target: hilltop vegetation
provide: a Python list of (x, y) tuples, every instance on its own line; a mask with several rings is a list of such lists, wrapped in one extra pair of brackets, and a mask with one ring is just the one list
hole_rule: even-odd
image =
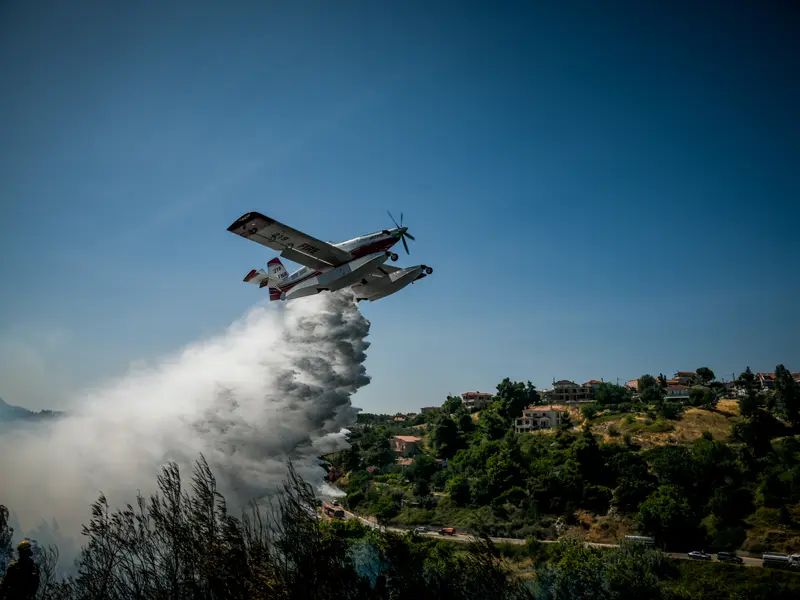
[[(708, 548), (796, 549), (800, 498), (800, 441), (793, 406), (798, 390), (783, 377), (772, 394), (759, 392), (749, 371), (742, 375), (738, 414), (731, 413), (729, 439), (723, 442), (707, 432), (693, 439), (640, 447), (633, 439), (637, 432), (604, 438), (591, 431), (621, 415), (676, 427), (692, 415), (721, 410), (722, 403), (701, 407), (664, 408), (655, 389), (653, 405), (618, 389), (605, 390), (618, 402), (604, 404), (564, 422), (552, 433), (516, 435), (511, 427), (516, 409), (540, 399), (531, 385), (503, 380), (493, 403), (483, 409), (477, 421), (452, 397), (437, 411), (404, 422), (364, 414), (364, 431), (350, 450), (331, 457), (351, 507), (377, 515), (382, 521), (433, 516), (467, 521), (479, 538), (469, 545), (366, 528), (357, 521), (327, 520), (313, 508), (321, 503), (292, 469), (281, 493), (269, 507), (253, 507), (239, 518), (229, 513), (206, 461), (198, 461), (189, 489), (183, 488), (177, 465), (166, 465), (158, 480), (160, 493), (115, 511), (102, 494), (92, 507), (74, 577), (56, 581), (57, 548), (38, 549), (43, 581), (38, 598), (61, 599), (261, 598), (266, 599), (532, 599), (578, 598), (676, 600), (791, 599), (800, 595), (800, 574), (675, 561), (658, 550), (625, 543), (613, 549), (587, 548), (564, 530), (570, 527), (587, 535), (634, 530), (653, 535), (672, 550), (703, 544)], [(424, 443), (413, 463), (400, 467), (387, 442), (392, 433), (420, 433)], [(7, 510), (0, 505), (0, 562), (6, 563), (12, 547)], [(525, 545), (495, 547), (486, 534), (511, 531), (529, 536)], [(560, 534), (563, 541), (545, 546), (532, 538)]]
[[(448, 398), (439, 409), (400, 423), (373, 415), (363, 415), (362, 430), (349, 450), (330, 458), (350, 509), (393, 523), (472, 527), (482, 526), (497, 536), (551, 537), (570, 528), (597, 541), (611, 541), (629, 532), (653, 535), (661, 546), (676, 550), (692, 549), (766, 551), (800, 550), (800, 395), (797, 384), (785, 368), (777, 366), (775, 390), (764, 394), (748, 367), (737, 383), (742, 397), (724, 399), (725, 391), (708, 370), (700, 370), (687, 403), (667, 399), (665, 377), (640, 377), (638, 393), (610, 384), (600, 385), (595, 403), (573, 412), (555, 431), (515, 434), (513, 424), (525, 406), (542, 403), (532, 384), (505, 380), (498, 385), (494, 401), (475, 419), (456, 397)], [(399, 465), (389, 445), (389, 437), (402, 434), (422, 437), (420, 450), (410, 465)]]
[[(356, 521), (323, 520), (313, 508), (319, 504), (311, 489), (291, 469), (282, 493), (266, 512), (255, 507), (238, 518), (230, 514), (208, 466), (202, 459), (197, 463), (189, 490), (183, 489), (177, 465), (166, 465), (158, 479), (160, 493), (114, 511), (102, 494), (91, 508), (91, 518), (84, 528), (85, 544), (76, 565), (77, 575), (58, 581), (54, 577), (57, 549), (47, 548), (36, 553), (41, 572), (40, 600), (270, 599), (275, 600), (382, 600), (412, 598), (423, 600), (553, 600), (559, 598), (587, 598), (609, 600), (768, 600), (791, 600), (800, 595), (800, 575), (720, 565), (683, 565), (657, 550), (631, 543), (601, 551), (570, 540), (546, 547), (532, 539), (522, 546), (496, 546), (483, 535), (468, 544), (368, 529)], [(9, 556), (12, 534), (6, 522), (8, 511), (0, 505), (0, 556)]]

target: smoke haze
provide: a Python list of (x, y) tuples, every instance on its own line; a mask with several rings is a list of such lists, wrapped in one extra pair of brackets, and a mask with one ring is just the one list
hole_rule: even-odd
[(350, 293), (324, 294), (288, 303), (256, 306), (221, 335), (196, 343), (148, 368), (140, 368), (86, 393), (74, 414), (52, 423), (22, 428), (0, 436), (0, 502), (13, 510), (24, 532), (40, 529), (42, 521), (56, 520), (62, 533), (76, 539), (81, 523), (88, 522), (90, 505), (102, 490), (114, 507), (131, 500), (139, 489), (144, 494), (154, 491), (159, 467), (169, 460), (179, 463), (184, 476), (190, 475), (191, 463), (204, 453), (232, 510), (275, 490), (286, 474), (286, 461), (291, 458), (298, 472), (313, 485), (323, 485), (324, 470), (317, 465), (316, 456), (347, 446), (342, 429), (355, 421), (357, 410), (350, 405), (351, 395), (369, 382), (363, 366), (370, 323), (360, 314)]

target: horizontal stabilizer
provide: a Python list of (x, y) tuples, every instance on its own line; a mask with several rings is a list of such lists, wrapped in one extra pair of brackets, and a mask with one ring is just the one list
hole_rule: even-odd
[(259, 286), (260, 287), (265, 287), (268, 283), (269, 277), (267, 273), (262, 269), (257, 270), (253, 269), (247, 274), (243, 280), (244, 282)]

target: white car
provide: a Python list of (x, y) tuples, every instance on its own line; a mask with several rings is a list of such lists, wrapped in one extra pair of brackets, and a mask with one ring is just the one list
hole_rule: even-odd
[(427, 532), (428, 530), (428, 528), (424, 526), (419, 526), (414, 529), (414, 532), (418, 534), (423, 534)]
[(688, 555), (691, 559), (698, 560), (713, 560), (711, 555), (701, 551), (693, 551), (688, 553)]

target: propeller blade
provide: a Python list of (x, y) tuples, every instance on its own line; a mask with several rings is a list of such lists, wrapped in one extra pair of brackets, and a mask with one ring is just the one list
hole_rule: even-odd
[(387, 212), (392, 220), (396, 227), (400, 228), (400, 224), (399, 226), (396, 221), (389, 211), (387, 209)]
[(407, 243), (405, 239), (405, 236), (402, 236), (401, 239), (402, 241), (407, 254), (410, 254)]
[(415, 240), (414, 236), (409, 233), (406, 232), (404, 235), (404, 236), (409, 238), (410, 239)]
[(401, 211), (400, 227), (402, 227), (403, 223), (403, 214)]

